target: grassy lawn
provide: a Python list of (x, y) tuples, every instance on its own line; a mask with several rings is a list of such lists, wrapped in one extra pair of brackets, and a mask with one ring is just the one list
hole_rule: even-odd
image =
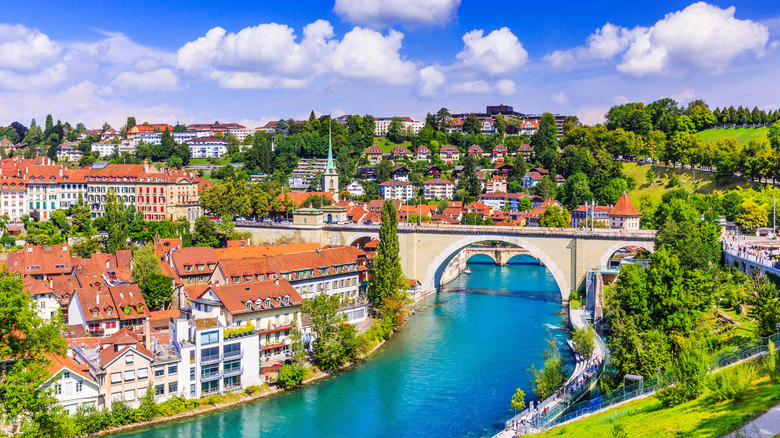
[(400, 146), (405, 147), (411, 151), (411, 142), (404, 142), (400, 144), (396, 145), (397, 144), (391, 142), (384, 137), (374, 137), (374, 142), (373, 144), (377, 146), (381, 149), (383, 153), (390, 153), (396, 146)]
[[(210, 163), (208, 158), (192, 158), (189, 164), (196, 165), (209, 165)], [(226, 157), (217, 160), (217, 165), (225, 165), (230, 164), (230, 158)]]
[(710, 129), (699, 132), (698, 135), (703, 141), (715, 141), (726, 138), (733, 138), (743, 145), (754, 139), (766, 139), (769, 129), (768, 127), (761, 127), (759, 128), (749, 128), (727, 129)]
[(665, 410), (660, 401), (653, 396), (618, 407), (573, 423), (558, 427), (537, 436), (542, 437), (583, 437), (588, 438), (613, 436), (612, 429), (614, 424), (622, 425), (628, 437), (699, 437), (704, 438), (717, 437), (734, 430), (746, 422), (761, 415), (780, 402), (780, 385), (771, 383), (764, 374), (753, 382), (747, 395), (739, 402), (728, 401), (715, 402), (708, 397), (709, 390), (696, 400)]
[[(672, 189), (666, 187), (666, 183), (672, 174), (676, 174), (681, 183), (680, 187), (684, 188), (691, 193), (709, 194), (717, 192), (721, 193), (734, 189), (746, 189), (760, 186), (748, 181), (736, 180), (724, 185), (720, 185), (714, 182), (708, 172), (698, 171), (682, 168), (673, 168), (642, 163), (624, 163), (623, 171), (626, 176), (633, 176), (637, 182), (637, 186), (627, 194), (638, 207), (641, 199), (646, 198), (655, 203), (659, 202), (664, 193)], [(650, 167), (656, 175), (656, 180), (663, 180), (662, 184), (649, 184), (645, 176)]]

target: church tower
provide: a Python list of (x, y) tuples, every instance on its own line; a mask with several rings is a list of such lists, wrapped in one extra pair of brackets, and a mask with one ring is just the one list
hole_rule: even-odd
[(328, 157), (324, 173), (322, 175), (322, 189), (326, 192), (330, 192), (335, 200), (338, 201), (339, 186), (338, 179), (339, 178), (333, 158), (332, 143), (330, 125), (329, 127), (329, 146)]

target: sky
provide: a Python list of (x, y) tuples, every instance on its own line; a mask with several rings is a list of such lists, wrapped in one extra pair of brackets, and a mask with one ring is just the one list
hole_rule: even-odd
[(419, 119), (444, 107), (454, 113), (483, 111), (486, 105), (506, 104), (520, 112), (576, 115), (585, 123), (599, 123), (611, 105), (671, 97), (682, 103), (703, 98), (711, 107), (737, 105), (775, 110), (780, 106), (780, 4), (773, 0), (688, 2), (677, 1), (633, 2), (608, 0), (541, 2), (450, 0), (299, 0), (294, 2), (173, 0), (162, 2), (107, 1), (77, 2), (34, 1), (10, 2), (0, 9), (0, 126), (18, 121), (28, 126), (33, 117), (41, 124), (47, 116), (96, 128), (106, 122), (119, 129), (130, 115), (140, 123), (183, 123), (238, 122), (252, 129), (279, 118), (305, 119), (312, 110), (319, 114), (371, 114), (377, 117), (408, 116)]

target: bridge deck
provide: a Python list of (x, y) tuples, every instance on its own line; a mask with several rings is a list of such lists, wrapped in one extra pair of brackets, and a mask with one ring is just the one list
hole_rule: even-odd
[[(414, 224), (398, 223), (398, 233), (460, 234), (469, 235), (482, 234), (563, 237), (574, 237), (584, 239), (612, 239), (643, 241), (655, 241), (656, 230), (595, 229), (591, 230), (572, 228), (517, 227), (460, 225)], [(319, 229), (335, 231), (358, 232), (379, 232), (380, 225), (346, 224), (303, 225), (289, 224), (253, 222), (249, 221), (235, 221), (235, 225), (241, 227), (290, 229)]]

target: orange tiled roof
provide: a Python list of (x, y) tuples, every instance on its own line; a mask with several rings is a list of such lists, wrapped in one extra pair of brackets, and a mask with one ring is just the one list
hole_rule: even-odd
[(643, 214), (634, 207), (626, 193), (624, 191), (615, 206), (610, 210), (609, 215), (620, 216), (641, 216)]
[[(273, 280), (208, 288), (219, 298), (228, 311), (233, 315), (281, 307), (298, 306), (302, 301), (300, 294), (284, 279), (279, 279), (278, 284)], [(284, 299), (289, 297), (289, 303)], [(269, 307), (267, 300), (271, 300)], [(246, 306), (250, 300), (252, 304)]]

